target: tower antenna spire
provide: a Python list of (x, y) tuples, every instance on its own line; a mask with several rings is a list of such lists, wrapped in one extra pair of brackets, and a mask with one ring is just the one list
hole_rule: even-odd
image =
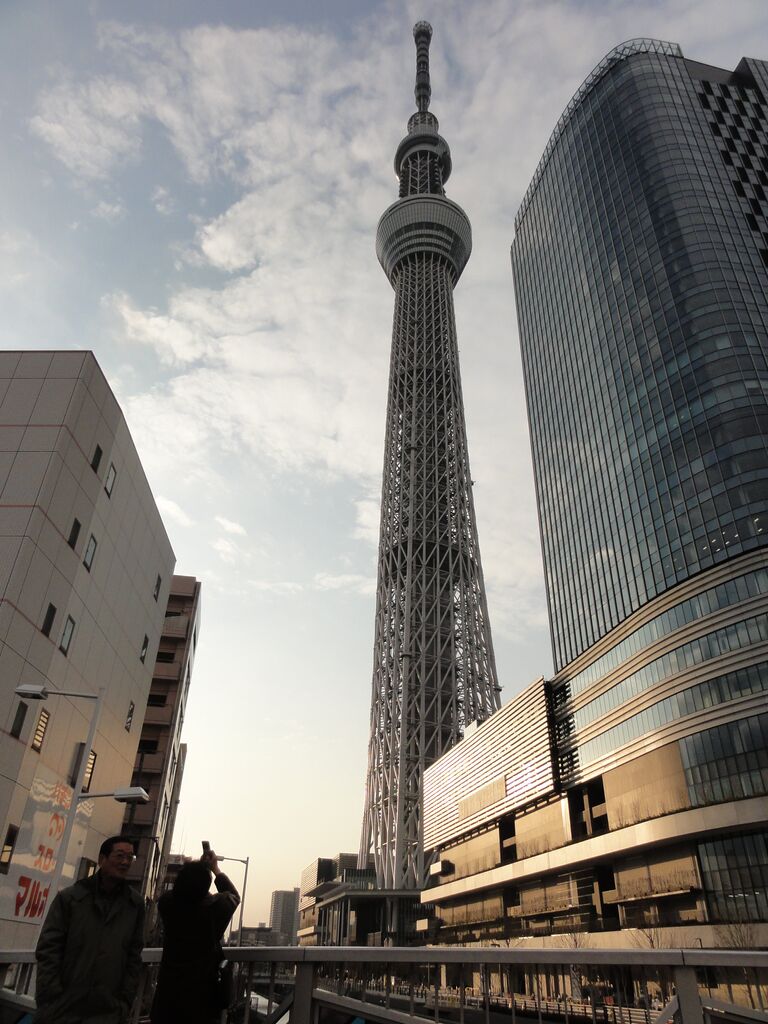
[(429, 108), (431, 93), (429, 62), (429, 50), (432, 34), (432, 26), (426, 21), (419, 21), (414, 26), (413, 33), (417, 51), (416, 66), (415, 96), (418, 112), (426, 112)]

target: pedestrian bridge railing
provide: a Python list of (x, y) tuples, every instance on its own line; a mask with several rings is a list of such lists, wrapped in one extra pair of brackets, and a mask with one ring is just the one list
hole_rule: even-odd
[[(228, 947), (223, 955), (236, 963), (236, 998), (231, 1009), (222, 1015), (222, 1020), (232, 1024), (349, 1024), (357, 1019), (368, 1024), (441, 1024), (636, 1024), (768, 1024), (768, 951), (685, 949), (596, 949), (565, 946), (561, 949), (524, 947)], [(34, 955), (31, 951), (0, 951), (0, 1024), (19, 1024), (32, 1010)], [(140, 995), (133, 1010), (131, 1024), (146, 1021), (161, 951), (150, 947), (143, 952), (145, 967)]]

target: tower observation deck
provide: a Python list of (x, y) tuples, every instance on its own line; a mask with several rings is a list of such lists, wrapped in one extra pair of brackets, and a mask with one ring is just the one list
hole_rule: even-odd
[(500, 705), (473, 505), (452, 293), (471, 252), (471, 226), (463, 210), (445, 196), (444, 187), (451, 171), (450, 147), (438, 133), (438, 119), (428, 110), (431, 93), (429, 67), (430, 24), (419, 21), (414, 28), (417, 56), (415, 96), (417, 107), (394, 157), (400, 197), (381, 217), (376, 234), (376, 254), (395, 292), (395, 300), (383, 474), (369, 752), (360, 864), (373, 850), (379, 887), (390, 889), (423, 887), (426, 867), (421, 846), (421, 788), (424, 769), (460, 739), (467, 725), (490, 716)]

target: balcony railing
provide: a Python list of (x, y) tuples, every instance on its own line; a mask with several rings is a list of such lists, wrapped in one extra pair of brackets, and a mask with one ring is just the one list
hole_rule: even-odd
[[(561, 1021), (565, 1024), (689, 1024), (754, 1024), (768, 1020), (768, 951), (677, 949), (620, 950), (462, 947), (405, 948), (327, 947), (249, 947), (224, 949), (224, 956), (237, 964), (237, 1001), (223, 1019), (238, 1024), (259, 1020), (269, 1024), (322, 1024), (326, 1021), (357, 1017), (371, 1024), (419, 1024), (451, 1020), (455, 1024), (490, 1024), (501, 1016), (514, 1024), (518, 1015), (541, 1023)], [(33, 1009), (32, 988), (33, 952), (0, 951), (0, 1017), (14, 1020), (6, 1010), (15, 1009), (19, 1016)], [(161, 950), (145, 949), (142, 988), (131, 1015), (131, 1024), (145, 1020)]]

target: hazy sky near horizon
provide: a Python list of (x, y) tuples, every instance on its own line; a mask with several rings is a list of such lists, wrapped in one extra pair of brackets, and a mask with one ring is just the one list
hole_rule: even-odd
[(358, 849), (367, 748), (378, 514), (393, 294), (373, 252), (377, 219), (398, 194), (391, 160), (414, 106), (414, 20), (432, 21), (432, 105), (454, 158), (447, 194), (465, 209), (473, 225), (475, 251), (454, 294), (474, 491), (502, 700), (552, 668), (509, 258), (514, 215), (555, 122), (581, 81), (613, 45), (636, 36), (677, 41), (687, 57), (732, 69), (742, 56), (768, 57), (768, 2), (758, 0), (584, 0), (306, 0), (132, 1), (0, 0), (0, 302), (0, 344), (8, 348), (92, 348), (121, 403), (176, 552), (178, 571), (203, 580), (202, 629), (184, 733), (189, 753), (174, 848), (197, 854), (203, 838), (227, 855), (252, 858), (245, 924), (267, 919), (271, 890), (298, 885), (302, 868), (314, 858)]

